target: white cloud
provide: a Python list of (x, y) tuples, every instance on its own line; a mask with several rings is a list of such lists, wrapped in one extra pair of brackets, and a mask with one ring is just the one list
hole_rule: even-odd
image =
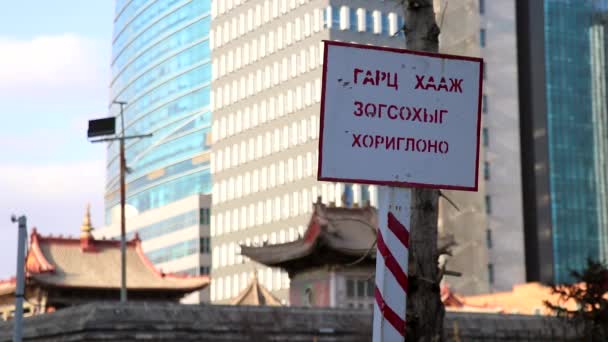
[[(3, 164), (0, 170), (0, 191), (3, 195), (12, 193), (21, 198), (40, 201), (56, 201), (59, 196), (66, 198), (77, 198), (87, 194), (97, 194), (103, 191), (104, 178), (105, 172), (104, 159), (90, 161), (82, 161), (52, 165), (34, 166), (30, 164), (18, 165)], [(0, 207), (6, 205), (5, 201), (7, 196), (1, 196), (0, 201)]]
[(1, 165), (0, 170), (0, 227), (4, 233), (0, 235), (0, 257), (8, 262), (0, 264), (0, 279), (8, 277), (14, 273), (15, 268), (14, 263), (16, 252), (16, 235), (17, 227), (9, 222), (10, 214), (25, 214), (28, 219), (28, 230), (35, 226), (44, 234), (60, 234), (78, 236), (81, 222), (86, 204), (91, 202), (93, 222), (96, 227), (103, 227), (103, 191), (105, 175), (104, 162), (102, 158), (96, 161), (78, 162), (42, 166), (22, 165)]
[[(29, 40), (19, 40), (0, 36), (0, 100), (2, 104), (0, 132), (0, 228), (3, 232), (0, 236), (0, 259), (14, 261), (16, 250), (16, 226), (10, 223), (9, 218), (12, 213), (28, 215), (28, 228), (35, 226), (43, 233), (78, 235), (84, 209), (89, 201), (92, 206), (93, 223), (97, 227), (103, 226), (103, 198), (105, 179), (105, 155), (101, 144), (90, 145), (86, 140), (86, 123), (88, 119), (103, 115), (107, 108), (110, 67), (110, 44), (72, 34), (42, 36)], [(0, 263), (0, 279), (14, 274), (15, 266), (13, 262)]]
[(99, 42), (71, 34), (52, 36), (41, 36), (28, 40), (17, 40), (0, 36), (0, 87), (3, 92), (20, 93), (24, 91), (47, 90), (51, 91), (55, 88), (62, 88), (68, 86), (102, 87), (106, 88), (108, 84), (110, 46), (103, 46)]

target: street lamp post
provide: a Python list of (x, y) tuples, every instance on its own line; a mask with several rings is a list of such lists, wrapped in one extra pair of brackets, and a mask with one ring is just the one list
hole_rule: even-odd
[[(120, 242), (121, 252), (121, 279), (120, 302), (127, 302), (126, 265), (126, 222), (125, 207), (126, 203), (125, 184), (126, 160), (125, 155), (125, 140), (132, 139), (151, 137), (152, 134), (125, 136), (124, 107), (127, 103), (123, 101), (114, 101), (111, 103), (120, 105), (121, 134), (117, 137), (104, 138), (90, 141), (94, 143), (113, 141), (119, 140), (119, 158), (120, 198), (121, 220), (121, 238)], [(102, 125), (93, 126), (91, 121), (89, 121), (89, 129), (88, 136), (93, 137), (103, 135), (114, 134), (115, 132), (115, 118), (110, 118), (110, 124), (103, 124), (104, 121), (108, 121), (108, 119), (94, 120), (97, 122), (102, 122)], [(111, 119), (114, 119), (113, 124)]]
[(25, 292), (25, 248), (27, 233), (26, 222), (27, 220), (25, 216), (15, 217), (14, 215), (10, 218), (13, 223), (18, 222), (18, 237), (17, 260), (17, 274), (15, 296), (15, 308), (13, 332), (13, 342), (22, 342), (22, 330), (23, 308), (23, 304)]
[(119, 141), (120, 157), (119, 168), (120, 166), (120, 197), (121, 219), (121, 283), (120, 302), (127, 302), (126, 275), (126, 225), (125, 204), (126, 200), (125, 191), (125, 168), (126, 170), (124, 139), (125, 135), (124, 112), (124, 106), (127, 102), (119, 101), (112, 102), (120, 105), (121, 133)]

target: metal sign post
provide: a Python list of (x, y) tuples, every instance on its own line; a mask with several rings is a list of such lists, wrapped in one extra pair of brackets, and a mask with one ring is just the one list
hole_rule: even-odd
[(402, 341), (405, 333), (405, 323), (407, 298), (409, 243), (409, 232), (411, 193), (410, 189), (384, 186), (379, 186), (378, 191), (378, 224), (375, 280), (376, 284), (373, 323), (373, 342), (388, 341)]
[(325, 41), (320, 131), (318, 179), (322, 181), (373, 184), (380, 185), (378, 192), (378, 219), (376, 265), (376, 282), (373, 331), (373, 342), (404, 341), (406, 326), (406, 301), (408, 281), (409, 235), (412, 194), (408, 187), (417, 187), (477, 191), (481, 102), (482, 59), (330, 41)]

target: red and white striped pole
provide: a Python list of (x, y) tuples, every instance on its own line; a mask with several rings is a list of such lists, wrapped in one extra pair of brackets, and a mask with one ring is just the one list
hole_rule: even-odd
[(379, 226), (377, 239), (376, 270), (375, 280), (376, 284), (373, 323), (373, 342), (401, 342), (405, 340), (406, 314), (406, 302), (408, 278), (409, 232), (411, 194), (410, 189), (382, 186), (378, 186), (378, 222)]

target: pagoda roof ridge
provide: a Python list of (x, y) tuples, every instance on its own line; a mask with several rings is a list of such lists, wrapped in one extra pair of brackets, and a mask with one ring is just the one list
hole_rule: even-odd
[(258, 247), (248, 246), (241, 246), (241, 254), (267, 266), (279, 267), (287, 269), (289, 273), (308, 268), (319, 266), (325, 263), (334, 264), (347, 264), (363, 257), (368, 263), (375, 259), (375, 250), (373, 246), (376, 240), (377, 228), (377, 216), (376, 209), (372, 207), (350, 208), (327, 206), (318, 202), (313, 204), (314, 209), (304, 236), (294, 241)]
[[(120, 240), (99, 240), (91, 238), (88, 242), (92, 248), (88, 249), (81, 248), (81, 238), (56, 237), (51, 235), (41, 235), (35, 227), (30, 234), (30, 244), (26, 258), (26, 280), (57, 287), (104, 288), (120, 288)], [(144, 253), (141, 241), (137, 234), (127, 242), (127, 290), (161, 289), (188, 292), (204, 288), (210, 284), (210, 277), (206, 275), (194, 276), (163, 272), (156, 268)]]
[(231, 304), (236, 305), (253, 305), (257, 306), (264, 305), (276, 306), (280, 306), (281, 304), (278, 298), (277, 298), (259, 282), (257, 275), (257, 271), (253, 270), (253, 275), (250, 282), (245, 289), (242, 290), (231, 302)]

